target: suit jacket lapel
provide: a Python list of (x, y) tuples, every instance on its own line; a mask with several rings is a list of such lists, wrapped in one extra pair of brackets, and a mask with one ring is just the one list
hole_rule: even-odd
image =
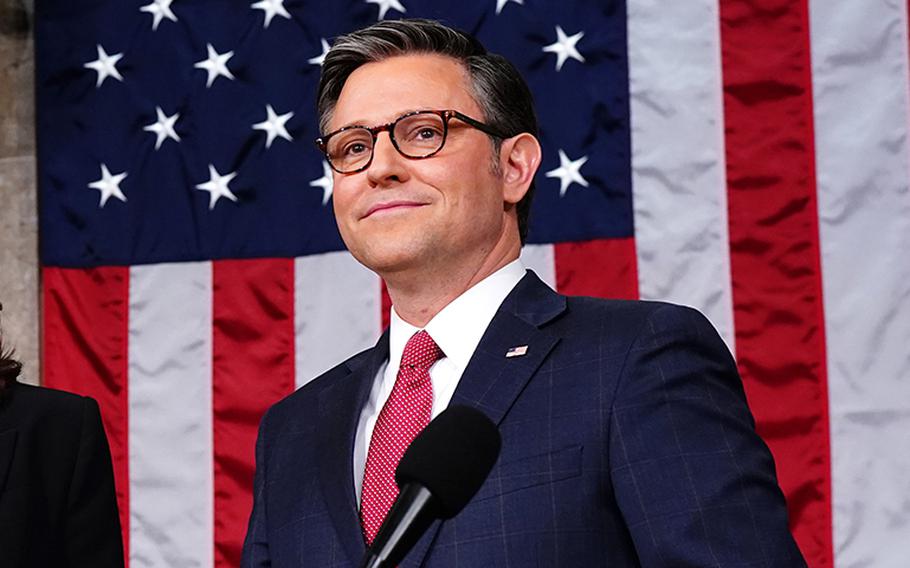
[[(482, 411), (498, 426), (527, 383), (559, 340), (558, 336), (539, 328), (564, 312), (566, 307), (565, 297), (556, 293), (529, 271), (505, 300), (484, 335), (461, 378), (450, 403), (472, 406)], [(442, 524), (438, 520), (426, 532), (403, 563), (403, 567), (413, 568), (421, 565)], [(525, 356), (505, 357), (510, 348), (528, 346)]]
[[(539, 328), (565, 311), (565, 297), (558, 295), (537, 278), (534, 274), (529, 272), (506, 299), (481, 340), (455, 391), (451, 404), (460, 404), (473, 406), (484, 412), (494, 423), (499, 424), (526, 384), (558, 341), (558, 336)], [(509, 350), (518, 347), (526, 350), (524, 355), (507, 357)]]
[(385, 332), (373, 349), (348, 362), (351, 373), (320, 393), (318, 441), (320, 456), (320, 479), (330, 516), (338, 536), (352, 563), (358, 564), (365, 550), (365, 545), (361, 531), (353, 483), (353, 446), (360, 413), (369, 395), (374, 378), (382, 365), (388, 357), (388, 332)]

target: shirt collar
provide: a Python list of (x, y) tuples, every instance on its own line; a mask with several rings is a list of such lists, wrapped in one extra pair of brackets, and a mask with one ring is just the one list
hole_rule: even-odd
[[(466, 367), (489, 324), (504, 300), (525, 274), (525, 268), (520, 260), (516, 259), (485, 278), (463, 293), (447, 305), (428, 322), (425, 329), (447, 357), (462, 370)], [(400, 319), (393, 306), (390, 319), (390, 364), (399, 365), (405, 344), (420, 329)]]

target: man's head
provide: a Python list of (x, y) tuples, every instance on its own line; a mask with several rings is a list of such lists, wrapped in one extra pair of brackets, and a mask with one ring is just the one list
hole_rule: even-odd
[[(394, 232), (384, 233), (395, 221), (392, 214), (386, 215), (389, 224), (380, 231), (375, 220), (367, 221), (358, 207), (376, 203), (376, 190), (367, 198), (353, 188), (392, 189), (386, 197), (419, 203), (425, 200), (445, 205), (454, 223), (465, 206), (475, 207), (479, 229), (496, 201), (492, 185), (503, 185), (497, 208), (514, 217), (520, 242), (524, 243), (533, 184), (533, 175), (539, 163), (539, 146), (536, 141), (537, 123), (529, 89), (513, 65), (500, 56), (488, 53), (475, 38), (432, 21), (422, 20), (385, 21), (338, 38), (324, 60), (317, 101), (321, 130), (325, 136), (347, 126), (371, 127), (375, 144), (371, 162), (360, 171), (335, 176), (335, 210), (345, 241), (357, 257), (357, 232), (373, 221), (372, 238), (395, 237)], [(413, 111), (458, 111), (444, 116), (446, 129), (443, 148), (428, 159), (410, 159), (401, 154), (416, 155), (388, 136), (400, 132), (380, 128)], [(515, 204), (508, 201), (518, 194)]]

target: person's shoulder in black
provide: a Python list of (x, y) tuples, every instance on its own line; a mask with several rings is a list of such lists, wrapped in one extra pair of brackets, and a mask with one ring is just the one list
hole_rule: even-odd
[(19, 365), (8, 356), (0, 355), (0, 381), (0, 538), (1, 564), (6, 568), (31, 568), (120, 567), (124, 565), (123, 550), (109, 446), (103, 428), (98, 404), (91, 398), (16, 382)]

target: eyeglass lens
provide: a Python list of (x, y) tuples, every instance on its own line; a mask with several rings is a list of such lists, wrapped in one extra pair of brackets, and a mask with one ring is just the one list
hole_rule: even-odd
[[(392, 136), (399, 152), (408, 158), (418, 158), (425, 157), (439, 151), (445, 141), (446, 127), (444, 119), (435, 113), (418, 113), (403, 117), (394, 123), (392, 130)], [(330, 138), (326, 149), (329, 158), (334, 167), (343, 172), (352, 171), (360, 168), (370, 161), (373, 152), (374, 138), (370, 129), (355, 127), (338, 133)]]

